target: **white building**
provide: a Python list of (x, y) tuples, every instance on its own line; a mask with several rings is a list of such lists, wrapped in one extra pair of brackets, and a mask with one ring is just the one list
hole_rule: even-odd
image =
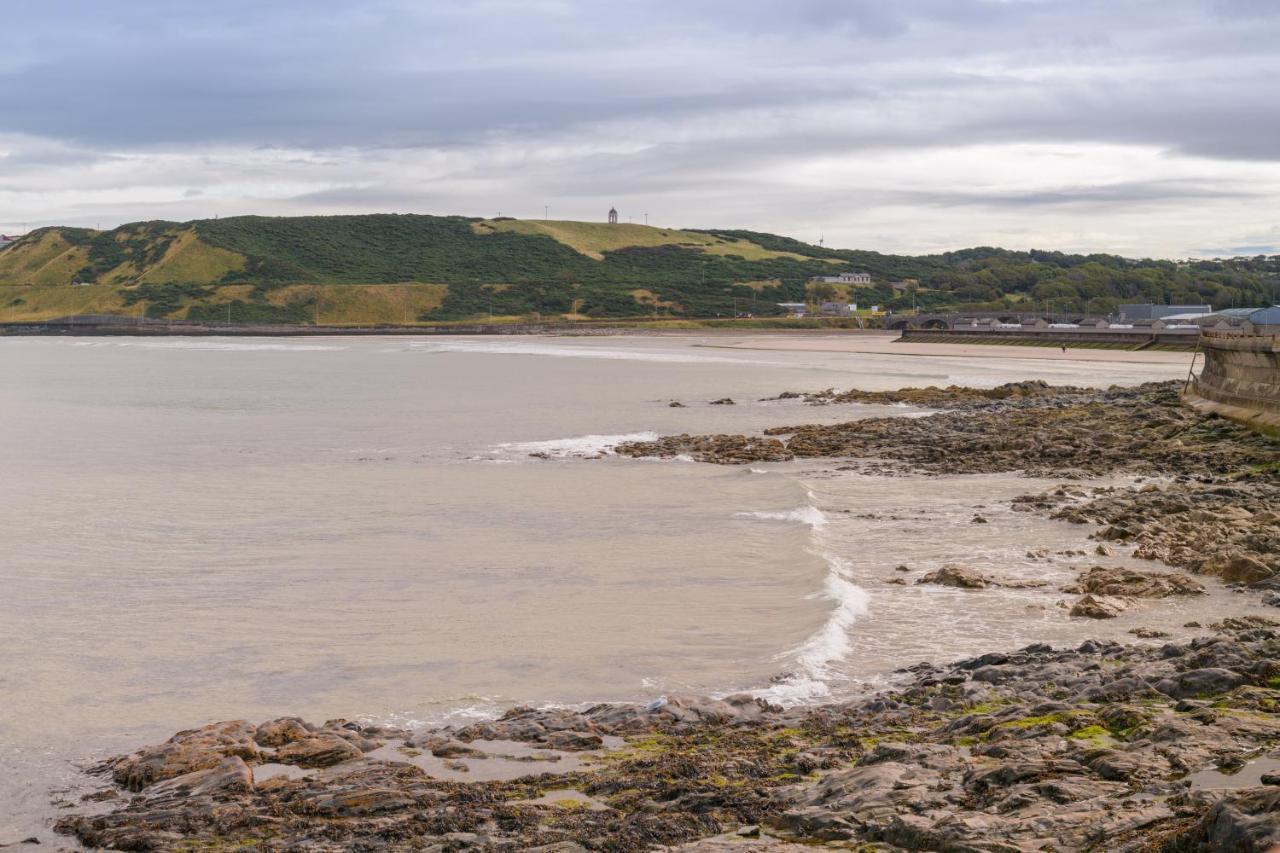
[(840, 284), (871, 285), (872, 281), (870, 274), (861, 272), (844, 272), (834, 276), (818, 276), (810, 279), (811, 282), (821, 283)]
[(821, 314), (825, 316), (848, 317), (857, 311), (857, 303), (851, 303), (831, 301), (821, 303), (819, 310)]

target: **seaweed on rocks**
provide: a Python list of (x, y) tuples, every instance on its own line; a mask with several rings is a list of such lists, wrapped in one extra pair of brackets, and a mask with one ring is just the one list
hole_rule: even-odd
[[(279, 727), (235, 722), (180, 734), (199, 770), (143, 785), (137, 794), (109, 814), (66, 816), (56, 826), (88, 845), (132, 850), (253, 849), (267, 850), (645, 850), (741, 830), (790, 841), (867, 843), (908, 850), (1265, 850), (1280, 842), (1280, 812), (1274, 808), (1276, 789), (1242, 776), (1239, 786), (1198, 787), (1195, 772), (1209, 768), (1239, 768), (1252, 759), (1280, 764), (1280, 634), (1268, 627), (1226, 626), (1189, 643), (1142, 647), (1088, 641), (1074, 650), (1039, 645), (940, 665), (913, 666), (896, 688), (842, 704), (784, 710), (747, 696), (718, 700), (683, 697), (647, 706), (599, 705), (585, 711), (519, 709), (490, 724), (425, 734), (358, 726), (345, 729), (364, 741), (433, 736), (462, 740), (500, 737), (542, 745), (557, 731), (627, 738), (623, 747), (592, 750), (587, 768), (499, 782), (457, 782), (434, 778), (405, 759), (352, 757), (300, 778), (254, 778), (254, 769), (281, 757), (264, 748), (244, 759), (245, 746)], [(104, 772), (169, 752), (170, 742), (106, 764)], [(535, 800), (556, 789), (577, 792), (577, 800)], [(305, 724), (291, 736), (304, 740), (323, 728)]]
[(1081, 478), (1121, 473), (1216, 477), (1254, 466), (1280, 463), (1280, 443), (1219, 417), (1200, 414), (1178, 404), (1177, 383), (1150, 383), (1141, 386), (1080, 393), (1081, 388), (1020, 398), (1016, 403), (996, 402), (976, 408), (961, 408), (917, 418), (883, 417), (832, 424), (781, 426), (765, 430), (762, 438), (739, 435), (695, 436), (684, 435), (621, 444), (615, 449), (620, 455), (669, 457), (684, 454), (701, 461), (734, 464), (802, 458), (841, 458), (870, 461), (877, 473), (939, 474), (1021, 472), (1040, 477)]

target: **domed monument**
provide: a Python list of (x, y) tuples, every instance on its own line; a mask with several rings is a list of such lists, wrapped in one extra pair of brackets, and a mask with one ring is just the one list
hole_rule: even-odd
[(618, 213), (616, 208), (611, 207), (611, 208), (608, 214), (608, 224), (618, 224)]

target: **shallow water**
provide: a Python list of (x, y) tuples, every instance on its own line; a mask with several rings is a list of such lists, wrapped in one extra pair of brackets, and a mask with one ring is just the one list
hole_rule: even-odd
[[(863, 688), (897, 666), (1044, 640), (1065, 644), (1142, 625), (1173, 628), (1207, 605), (1162, 603), (1103, 627), (1067, 619), (1051, 590), (973, 592), (888, 584), (950, 561), (978, 565), (1004, 576), (1067, 579), (1078, 559), (1031, 560), (1027, 547), (1084, 548), (1087, 530), (1008, 511), (1006, 499), (1044, 485), (1013, 477), (875, 479), (831, 473), (811, 462), (738, 468), (593, 457), (626, 435), (750, 430), (774, 425), (912, 412), (900, 407), (810, 407), (796, 401), (758, 402), (785, 390), (960, 383), (986, 385), (1030, 377), (1095, 386), (1178, 377), (1182, 366), (959, 359), (713, 349), (690, 338), (220, 340), (0, 339), (0, 689), (0, 841), (49, 833), (49, 788), (75, 781), (74, 763), (169, 736), (179, 728), (224, 718), (367, 716), (409, 723), (490, 714), (510, 704), (645, 699), (667, 692), (757, 689), (786, 701), (808, 701)], [(969, 525), (976, 503), (991, 524)], [(707, 405), (728, 394), (738, 406)]]

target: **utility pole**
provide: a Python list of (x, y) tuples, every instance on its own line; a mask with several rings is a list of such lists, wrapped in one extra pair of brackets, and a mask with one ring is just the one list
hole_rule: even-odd
[(544, 221), (549, 220), (549, 205), (544, 205)]
[(645, 225), (648, 226), (648, 219), (649, 215), (647, 212), (643, 214), (644, 216)]

